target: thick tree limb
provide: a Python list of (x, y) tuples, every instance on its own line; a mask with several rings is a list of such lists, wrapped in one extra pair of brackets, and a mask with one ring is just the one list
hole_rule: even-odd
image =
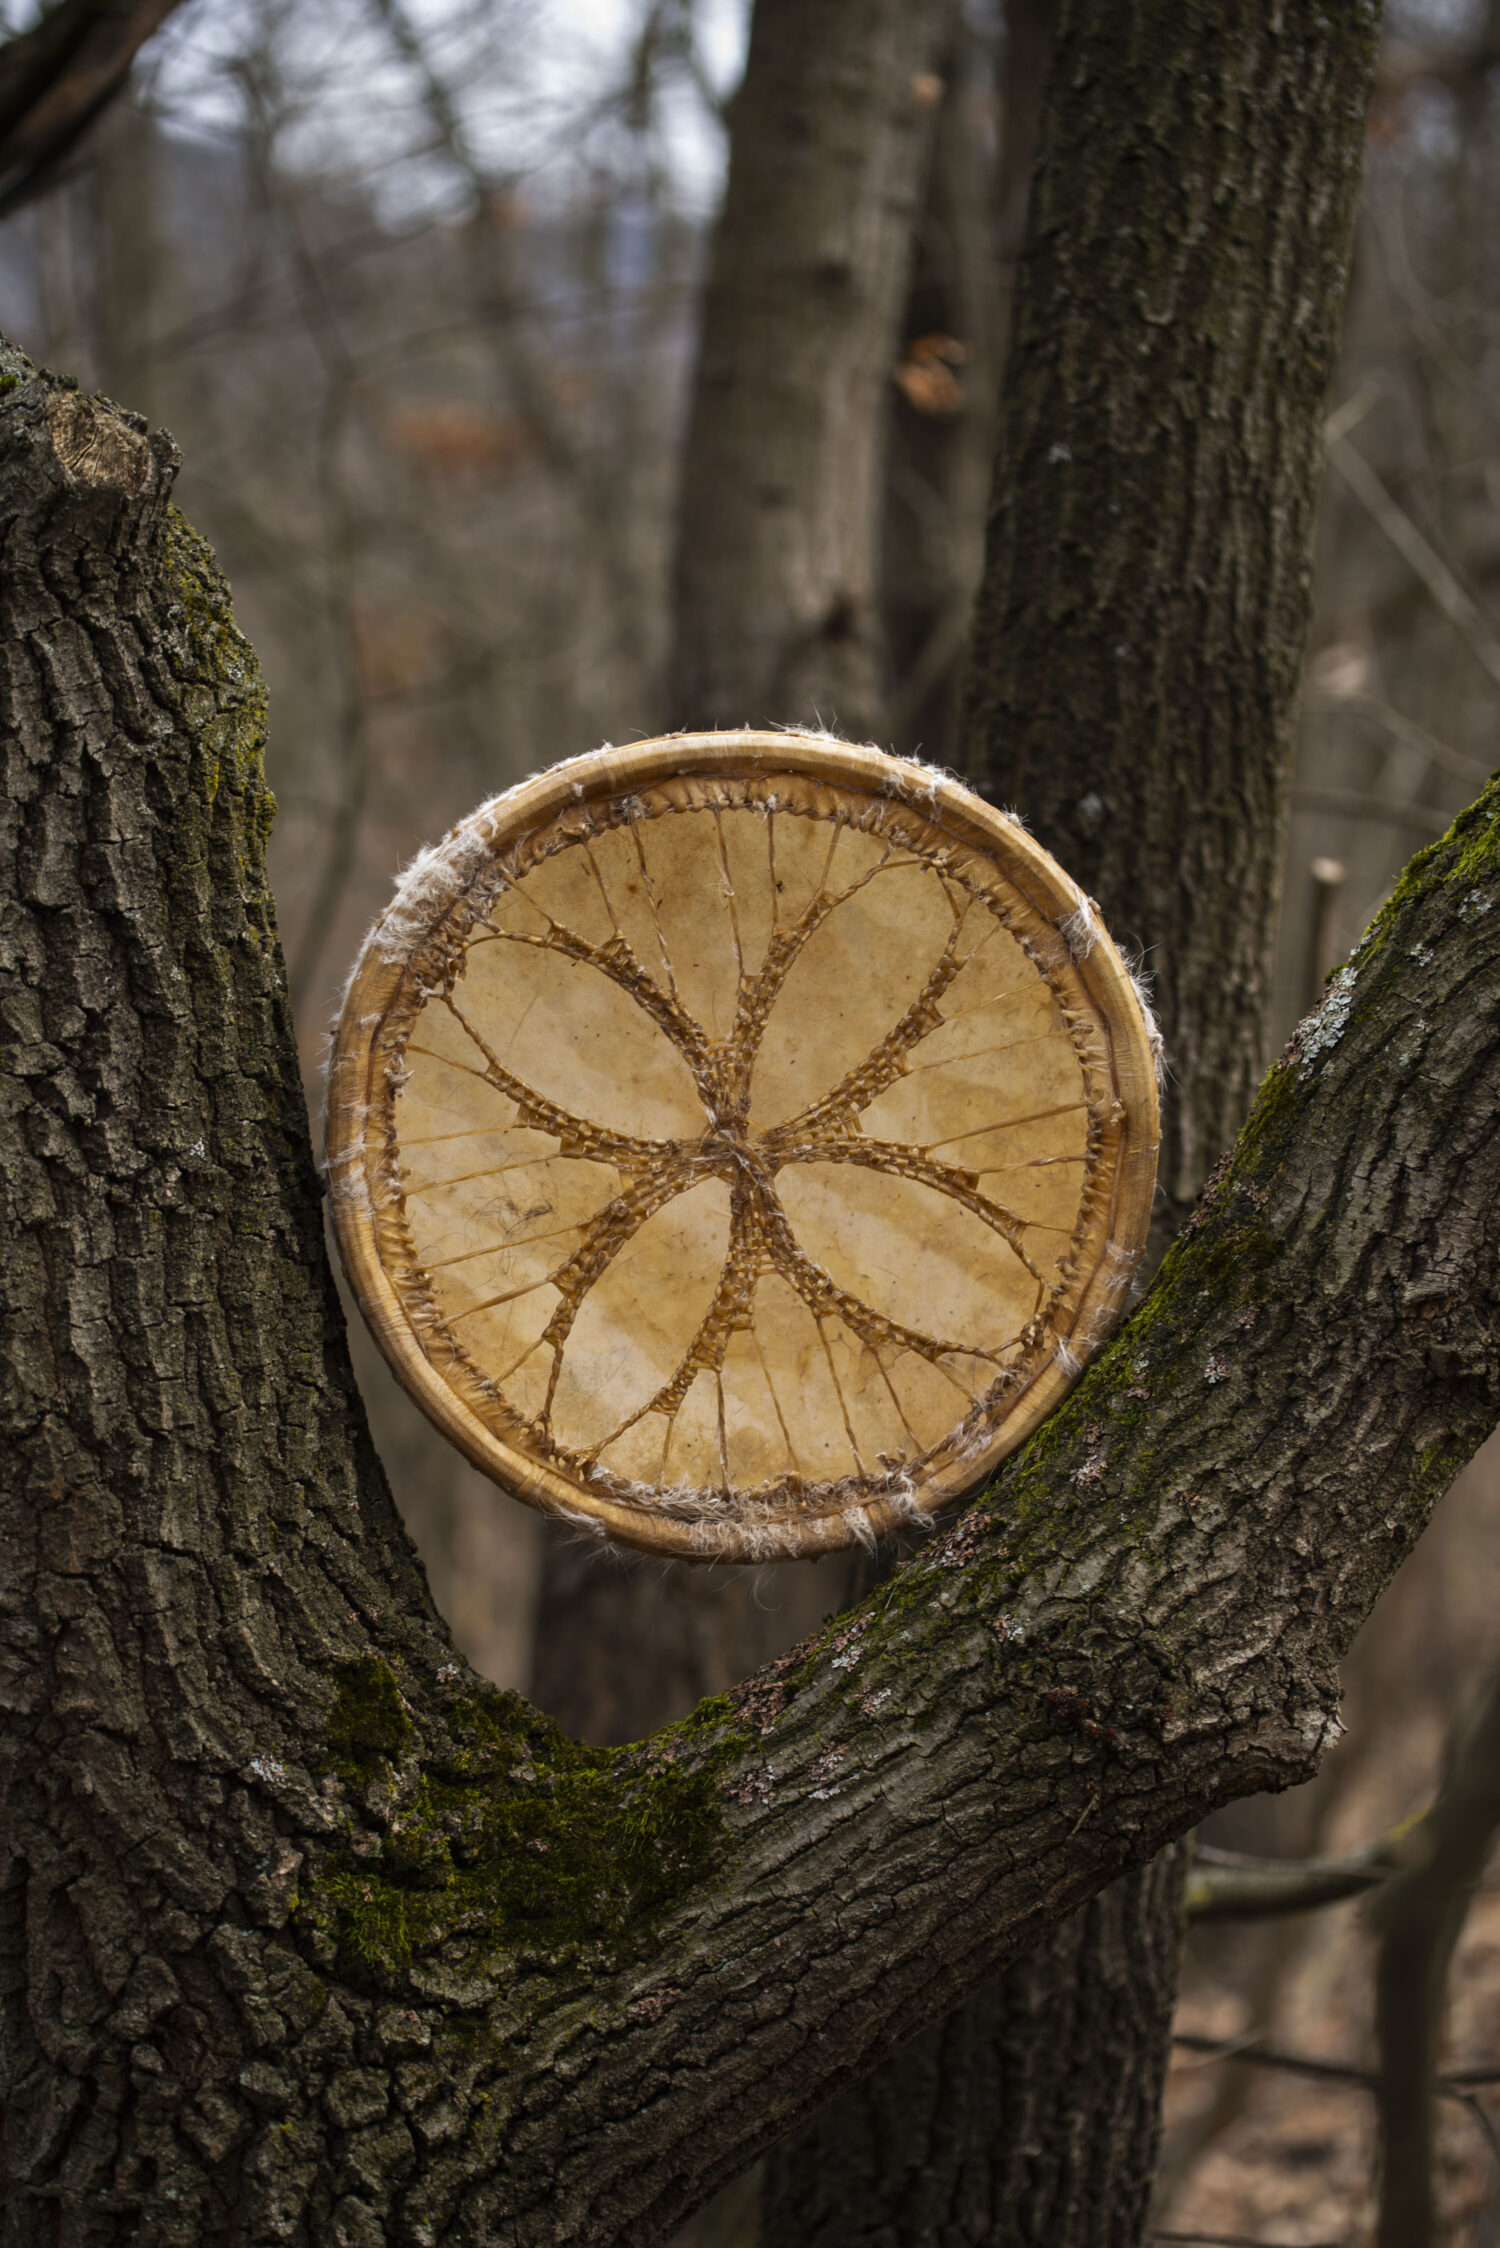
[(1233, 1796), (1305, 1778), (1336, 1725), (1334, 1663), (1500, 1406), (1500, 785), (1421, 857), (1266, 1085), (1237, 1149), (1134, 1320), (976, 1507), (852, 1616), (685, 1724), (622, 1752), (574, 1749), (543, 1718), (464, 1672), (433, 1613), (363, 1432), (326, 1265), (264, 866), (257, 679), (205, 550), (166, 508), (171, 447), (6, 354), (0, 364), (0, 752), (4, 757), (6, 1484), (4, 1901), (13, 1953), (0, 2045), (14, 2242), (55, 2239), (60, 2205), (122, 2240), (380, 2238), (649, 2242), (801, 2115), (1094, 1892)]
[(0, 217), (43, 192), (77, 141), (124, 85), (137, 50), (177, 7), (179, 0), (55, 0), (32, 29), (0, 44)]

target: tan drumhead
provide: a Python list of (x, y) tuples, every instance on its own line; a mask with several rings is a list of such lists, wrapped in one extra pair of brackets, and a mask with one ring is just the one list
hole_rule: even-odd
[(334, 1045), (326, 1131), (336, 1229), (351, 1285), (394, 1371), (438, 1426), (503, 1487), (538, 1507), (642, 1548), (707, 1559), (805, 1556), (886, 1532), (968, 1494), (1058, 1401), (1116, 1315), (1147, 1234), (1158, 1142), (1154, 1033), (1120, 958), (1075, 885), (1017, 824), (934, 770), (820, 736), (744, 732), (672, 737), (569, 761), (484, 806), (412, 866), (356, 965)]

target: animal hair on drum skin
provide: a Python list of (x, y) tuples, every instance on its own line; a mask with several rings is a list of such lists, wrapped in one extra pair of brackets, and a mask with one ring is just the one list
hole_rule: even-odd
[[(483, 802), (436, 843), (420, 848), (400, 875), (392, 901), (374, 922), (345, 982), (339, 1010), (367, 949), (393, 962), (406, 960), (444, 914), (466, 894), (491, 858), (490, 832), (511, 799), (543, 777), (554, 780), (566, 777), (572, 768), (593, 767), (601, 756), (612, 752), (613, 744), (605, 743), (595, 750), (579, 754), (532, 773)], [(582, 797), (583, 783), (573, 782), (574, 797)]]
[(932, 1519), (931, 1511), (922, 1506), (910, 1477), (906, 1475), (900, 1478), (894, 1487), (886, 1496), (886, 1503), (900, 1520), (914, 1527), (929, 1525)]
[[(773, 726), (771, 731), (816, 740), (835, 748), (857, 747), (872, 750), (884, 756), (888, 765), (895, 769), (887, 785), (886, 794), (905, 797), (926, 806), (930, 816), (937, 816), (939, 788), (944, 784), (961, 788), (965, 786), (960, 776), (949, 768), (930, 762), (910, 753), (898, 756), (880, 751), (877, 743), (857, 743), (826, 728), (786, 724)], [(1013, 811), (992, 807), (998, 811), (998, 816), (1025, 830), (1025, 821)], [(899, 783), (907, 774), (911, 777), (905, 790)]]
[(368, 1103), (353, 1104), (351, 1115), (355, 1129), (351, 1144), (338, 1156), (325, 1158), (322, 1166), (327, 1194), (331, 1203), (358, 1209), (364, 1217), (374, 1220), (374, 1204), (370, 1193), (364, 1157), (365, 1139), (371, 1113)]
[(1167, 1077), (1167, 1062), (1165, 1044), (1154, 1009), (1152, 993), (1153, 978), (1140, 958), (1130, 958), (1122, 953), (1121, 963), (1142, 1015), (1148, 1045), (1154, 1062), (1158, 1094), (1165, 1093)]
[(1059, 923), (1059, 932), (1075, 965), (1082, 965), (1093, 951), (1099, 935), (1099, 927), (1092, 901), (1080, 893), (1078, 904), (1074, 912)]
[[(860, 748), (888, 757), (889, 753), (880, 751), (879, 745), (872, 742), (857, 743), (850, 737), (843, 736), (819, 724), (808, 726), (789, 721), (770, 725), (768, 731), (794, 738), (814, 740), (834, 748)], [(756, 729), (745, 727), (738, 730), (743, 738), (752, 739)]]
[(841, 1510), (841, 1519), (854, 1541), (867, 1552), (873, 1554), (877, 1547), (877, 1540), (868, 1510), (864, 1505), (855, 1504)]
[(1066, 1365), (1060, 1352), (1057, 1362), (1071, 1372), (1081, 1371), (1082, 1367), (1096, 1352), (1115, 1324), (1119, 1306), (1128, 1288), (1128, 1279), (1125, 1286), (1112, 1285), (1106, 1288), (1088, 1313), (1075, 1327), (1066, 1347), (1069, 1361)]
[(798, 1557), (801, 1550), (794, 1526), (768, 1521), (761, 1523), (733, 1523), (705, 1520), (692, 1525), (691, 1534), (695, 1544), (703, 1549), (691, 1558), (700, 1565), (711, 1566), (727, 1561), (758, 1563)]
[(559, 1503), (552, 1510), (555, 1518), (562, 1522), (576, 1535), (594, 1544), (612, 1545), (606, 1526), (602, 1521), (581, 1511), (569, 1508)]
[[(749, 1519), (762, 1537), (781, 1541), (776, 1552), (796, 1552), (795, 1529), (777, 1509), (777, 1486), (746, 1493), (699, 1485), (654, 1486), (623, 1478), (593, 1462), (585, 1471), (589, 1482), (601, 1495), (650, 1514), (665, 1514), (693, 1525), (693, 1534), (712, 1544), (727, 1535), (734, 1538)], [(933, 1516), (917, 1495), (908, 1469), (891, 1469), (884, 1478), (845, 1476), (817, 1486), (821, 1514), (843, 1516), (851, 1505), (882, 1504), (917, 1527), (930, 1522)], [(974, 1432), (966, 1445), (952, 1448), (959, 1459), (982, 1447), (986, 1434), (982, 1405), (972, 1408), (961, 1428)]]
[(1143, 1259), (1143, 1250), (1127, 1251), (1110, 1242), (1105, 1248), (1100, 1261), (1100, 1269), (1106, 1277), (1106, 1288), (1101, 1304), (1104, 1325), (1112, 1324), (1115, 1314), (1115, 1306), (1128, 1292)]
[[(979, 1457), (987, 1447), (989, 1434), (982, 1406), (976, 1405), (967, 1416), (957, 1432), (952, 1444), (953, 1456), (958, 1464), (963, 1465)], [(931, 1510), (923, 1509), (929, 1518)]]

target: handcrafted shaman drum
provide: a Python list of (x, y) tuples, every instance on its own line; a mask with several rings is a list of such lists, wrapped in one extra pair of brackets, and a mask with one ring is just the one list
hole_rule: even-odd
[(414, 863), (366, 943), (347, 995), (332, 1057), (326, 1144), (337, 1235), (353, 1290), (394, 1371), (436, 1424), (505, 1489), (547, 1511), (640, 1548), (705, 1559), (809, 1556), (924, 1519), (971, 1491), (1059, 1400), (1116, 1316), (1147, 1234), (1158, 1143), (1155, 1034), (1121, 959), (1076, 886), (1018, 825), (934, 770), (819, 736), (749, 731), (673, 737), (571, 760), (482, 807)]

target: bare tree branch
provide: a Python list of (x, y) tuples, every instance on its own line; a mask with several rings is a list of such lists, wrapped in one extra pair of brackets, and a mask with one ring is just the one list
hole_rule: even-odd
[(1370, 464), (1345, 435), (1331, 435), (1328, 444), (1328, 458), (1396, 550), (1401, 554), (1464, 640), (1490, 679), (1500, 686), (1500, 636), (1457, 577), (1390, 492)]
[(1336, 788), (1296, 786), (1292, 791), (1292, 802), (1296, 809), (1328, 812), (1361, 819), (1380, 821), (1433, 839), (1447, 831), (1447, 815), (1439, 810), (1392, 797), (1384, 797), (1362, 791)]
[(1430, 731), (1402, 714), (1380, 696), (1366, 692), (1343, 693), (1313, 689), (1304, 695), (1305, 706), (1338, 711), (1366, 721), (1445, 772), (1476, 786), (1482, 783), (1491, 769), (1479, 760), (1454, 749)]
[[(1382, 2088), (1382, 2071), (1353, 2064), (1296, 2054), (1269, 2047), (1251, 2037), (1221, 2040), (1191, 2033), (1174, 2033), (1173, 2046), (1201, 2054), (1208, 2061), (1236, 2061), (1295, 2074), (1348, 2083), (1378, 2094)], [(1468, 2105), (1474, 2089), (1500, 2082), (1500, 2063), (1437, 2075), (1429, 2079), (1432, 2092)]]
[(33, 28), (0, 46), (0, 217), (34, 198), (50, 185), (59, 167), (85, 131), (123, 87), (138, 49), (172, 12), (180, 0), (59, 0)]
[(1188, 1917), (1195, 1920), (1248, 1919), (1277, 1916), (1318, 1908), (1361, 1894), (1388, 1879), (1392, 1868), (1388, 1838), (1355, 1852), (1292, 1863), (1238, 1856), (1199, 1846), (1187, 1883), (1184, 1902)]
[[(1151, 2235), (1152, 2241), (1168, 2243), (1182, 2244), (1182, 2248), (1277, 2248), (1277, 2244), (1265, 2242), (1242, 2235), (1156, 2229)], [(1340, 2242), (1311, 2243), (1311, 2248), (1347, 2248), (1347, 2244)]]
[(423, 33), (403, 0), (372, 0), (397, 54), (416, 76), (438, 145), (474, 199), (462, 236), (472, 275), (479, 328), (494, 354), (498, 372), (530, 428), (541, 453), (580, 513), (609, 595), (620, 646), (641, 652), (648, 641), (642, 604), (643, 574), (630, 520), (629, 497), (615, 463), (604, 463), (557, 399), (546, 354), (524, 326), (525, 293), (518, 267), (513, 228), (503, 222), (503, 206), (511, 183), (493, 173), (478, 156), (451, 90), (433, 65)]

